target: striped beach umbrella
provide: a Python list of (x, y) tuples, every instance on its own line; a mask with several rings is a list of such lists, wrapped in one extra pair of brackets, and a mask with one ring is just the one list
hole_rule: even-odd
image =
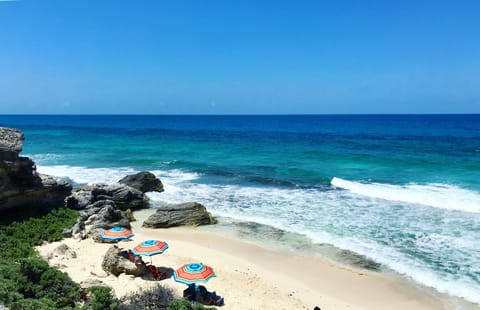
[(103, 231), (100, 235), (101, 238), (107, 240), (114, 241), (118, 241), (132, 238), (134, 235), (131, 230), (123, 227), (114, 227)]
[(167, 242), (156, 240), (146, 240), (148, 241), (144, 241), (135, 247), (132, 251), (135, 255), (150, 256), (151, 256), (163, 253), (169, 246)]
[(206, 282), (210, 279), (216, 276), (212, 268), (202, 263), (190, 263), (182, 266), (176, 270), (174, 272), (173, 276), (175, 281), (189, 285), (194, 284), (200, 282)]

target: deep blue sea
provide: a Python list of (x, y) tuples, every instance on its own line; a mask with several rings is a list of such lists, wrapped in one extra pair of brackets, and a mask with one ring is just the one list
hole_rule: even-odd
[(319, 115), (297, 116), (88, 116), (0, 116), (0, 126), (19, 127), (26, 135), (23, 154), (34, 158), (40, 172), (67, 177), (77, 185), (98, 182), (113, 182), (130, 173), (145, 170), (152, 171), (161, 178), (165, 186), (165, 193), (151, 194), (152, 206), (175, 202), (196, 201), (203, 203), (213, 214), (222, 218), (262, 224), (306, 237), (312, 244), (328, 244), (366, 256), (402, 276), (439, 291), (480, 304), (480, 115)]

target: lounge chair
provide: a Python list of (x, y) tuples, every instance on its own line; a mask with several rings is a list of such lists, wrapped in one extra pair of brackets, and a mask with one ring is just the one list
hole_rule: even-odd
[(150, 272), (155, 280), (159, 278), (160, 276), (160, 275), (156, 266), (152, 265), (147, 265), (147, 268)]

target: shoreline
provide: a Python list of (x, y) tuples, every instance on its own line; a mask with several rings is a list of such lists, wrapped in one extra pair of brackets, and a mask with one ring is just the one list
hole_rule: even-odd
[[(453, 309), (452, 305), (418, 289), (404, 281), (385, 275), (343, 266), (320, 257), (300, 255), (285, 251), (269, 249), (254, 243), (213, 232), (189, 228), (150, 229), (141, 227), (142, 221), (138, 220), (131, 223), (135, 236), (131, 241), (119, 242), (119, 247), (132, 248), (142, 241), (149, 239), (157, 239), (167, 241), (171, 247), (164, 253), (152, 257), (152, 263), (159, 267), (177, 268), (184, 263), (202, 262), (213, 267), (217, 276), (209, 281), (205, 286), (225, 298), (225, 306), (218, 309), (313, 309), (315, 305), (323, 309), (418, 309)], [(79, 282), (88, 279), (97, 279), (112, 287), (118, 297), (159, 283), (173, 289), (179, 297), (186, 286), (176, 282), (171, 278), (160, 281), (151, 281), (124, 275), (117, 277), (106, 275), (101, 266), (103, 255), (112, 244), (94, 243), (90, 238), (85, 240), (65, 239), (59, 242), (38, 247), (39, 252), (44, 254), (56, 247), (60, 243), (65, 243), (77, 253), (77, 258), (66, 261), (64, 258), (52, 259), (50, 263), (58, 266), (61, 271), (67, 272), (74, 281)]]

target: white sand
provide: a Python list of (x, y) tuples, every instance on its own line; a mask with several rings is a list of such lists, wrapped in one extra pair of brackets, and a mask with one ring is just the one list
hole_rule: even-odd
[[(140, 222), (133, 222), (133, 230), (136, 236), (130, 241), (119, 242), (119, 247), (132, 248), (144, 240), (155, 239), (168, 241), (170, 247), (164, 254), (153, 256), (152, 261), (156, 266), (176, 269), (185, 263), (200, 262), (214, 267), (217, 277), (210, 280), (205, 286), (225, 298), (225, 305), (221, 309), (312, 309), (317, 305), (323, 309), (448, 309), (442, 302), (396, 279), (391, 279), (385, 276), (344, 267), (316, 257), (299, 256), (289, 253), (269, 250), (250, 243), (207, 232), (195, 230), (195, 228), (147, 229), (139, 227)], [(103, 255), (111, 245), (96, 243), (91, 239), (80, 241), (73, 239), (65, 239), (60, 242), (44, 245), (39, 248), (40, 253), (48, 253), (60, 243), (65, 243), (77, 253), (77, 258), (69, 259), (51, 259), (50, 264), (60, 266), (60, 270), (67, 272), (74, 281), (79, 282), (88, 279), (98, 279), (112, 287), (118, 297), (147, 287), (158, 282), (122, 275), (118, 277), (106, 275), (101, 266)], [(169, 278), (159, 282), (172, 288), (180, 297), (185, 286)]]

